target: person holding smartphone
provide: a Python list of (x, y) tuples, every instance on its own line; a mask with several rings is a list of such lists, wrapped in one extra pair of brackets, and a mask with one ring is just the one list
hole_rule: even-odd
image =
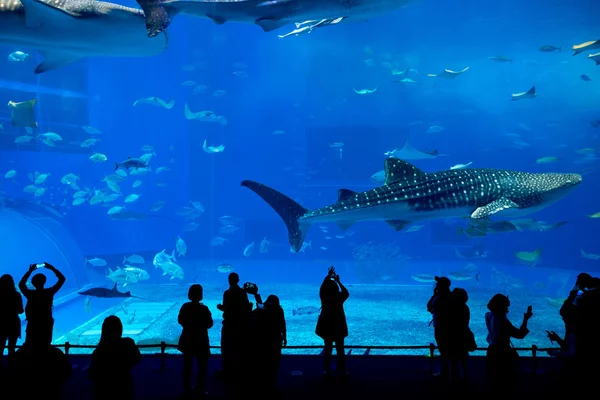
[[(42, 264), (31, 264), (19, 283), (19, 288), (22, 294), (26, 297), (27, 301), (25, 312), (27, 322), (25, 342), (37, 344), (51, 344), (54, 322), (52, 312), (54, 296), (62, 287), (66, 281), (65, 276), (51, 264), (45, 262)], [(46, 268), (54, 273), (58, 280), (56, 284), (49, 288), (45, 288), (46, 278), (45, 274), (37, 274), (32, 277), (31, 282), (35, 289), (34, 290), (28, 289), (26, 283), (32, 273), (41, 267)]]
[(512, 347), (511, 338), (522, 339), (526, 337), (529, 332), (527, 326), (529, 319), (533, 316), (532, 305), (528, 306), (527, 310), (524, 314), (520, 328), (516, 328), (507, 317), (510, 305), (510, 301), (507, 296), (501, 294), (497, 294), (492, 297), (487, 306), (489, 310), (485, 315), (486, 326), (488, 330), (487, 341), (489, 345), (486, 356), (487, 372), (488, 377), (496, 393), (506, 393), (511, 391), (517, 378), (517, 361), (519, 356), (516, 350)]

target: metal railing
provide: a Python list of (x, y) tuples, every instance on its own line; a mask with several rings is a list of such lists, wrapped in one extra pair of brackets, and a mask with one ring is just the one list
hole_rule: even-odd
[[(429, 350), (429, 371), (433, 376), (435, 367), (435, 351), (437, 347), (433, 342), (426, 346), (366, 346), (348, 345), (343, 347), (347, 350), (364, 350), (363, 354), (352, 354), (352, 356), (359, 357), (364, 357), (369, 356), (372, 350)], [(168, 344), (163, 341), (159, 344), (153, 344), (137, 345), (138, 349), (160, 348), (160, 353), (154, 353), (160, 355), (160, 371), (165, 372), (166, 357), (169, 354), (165, 351), (170, 348), (176, 348), (179, 346), (172, 344)], [(543, 352), (561, 350), (555, 347), (540, 348), (534, 344), (531, 347), (513, 348), (517, 351), (531, 351), (531, 373), (537, 374), (537, 365), (538, 353)], [(71, 349), (95, 349), (97, 345), (77, 345), (66, 342), (63, 344), (52, 345), (55, 347), (64, 348), (65, 353), (68, 357)], [(282, 349), (298, 350), (321, 349), (321, 356), (323, 352), (323, 346), (309, 345), (302, 346), (286, 346)], [(488, 349), (478, 347), (474, 351), (485, 351)], [(210, 346), (211, 349), (220, 349), (220, 346)]]

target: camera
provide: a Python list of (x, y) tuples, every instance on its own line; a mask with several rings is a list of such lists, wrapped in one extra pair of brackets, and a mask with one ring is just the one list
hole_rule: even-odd
[(256, 284), (250, 282), (246, 282), (243, 286), (243, 290), (247, 292), (247, 293), (254, 294), (258, 292), (258, 288)]

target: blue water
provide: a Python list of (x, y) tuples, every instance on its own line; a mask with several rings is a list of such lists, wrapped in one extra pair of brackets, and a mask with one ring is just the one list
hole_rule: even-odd
[[(231, 263), (243, 278), (281, 295), (296, 345), (316, 343), (311, 323), (291, 318), (291, 309), (303, 305), (290, 287), (302, 292), (302, 301), (310, 301), (329, 265), (336, 265), (345, 283), (360, 285), (360, 296), (350, 298), (349, 315), (351, 330), (367, 324), (374, 336), (356, 335), (353, 344), (427, 345), (432, 338), (424, 308), (430, 289), (410, 298), (392, 299), (375, 288), (419, 284), (410, 277), (416, 273), (447, 274), (475, 264), (481, 281), (454, 282), (470, 290), (475, 313), (471, 325), (484, 345), (481, 311), (494, 292), (512, 293), (515, 324), (527, 304), (540, 304), (540, 325), (530, 342), (545, 346), (544, 329), (561, 330), (561, 319), (545, 300), (565, 298), (580, 270), (597, 274), (599, 260), (582, 257), (582, 253), (600, 254), (596, 233), (598, 221), (587, 216), (597, 212), (599, 128), (590, 123), (600, 119), (600, 70), (585, 52), (573, 57), (570, 46), (599, 38), (596, 21), (600, 5), (590, 1), (489, 2), (421, 0), (366, 22), (341, 24), (282, 39), (276, 36), (293, 30), (291, 25), (267, 34), (256, 26), (233, 23), (219, 24), (178, 15), (170, 27), (169, 49), (158, 57), (88, 59), (38, 76), (32, 69), (44, 58), (33, 49), (0, 46), (0, 96), (5, 102), (39, 99), (35, 109), (40, 133), (55, 132), (63, 137), (53, 148), (35, 139), (23, 146), (13, 142), (26, 131), (11, 126), (9, 108), (0, 108), (0, 188), (3, 204), (0, 229), (1, 272), (20, 278), (31, 262), (50, 261), (65, 273), (67, 282), (61, 294), (71, 293), (86, 285), (112, 287), (105, 267), (93, 267), (84, 259), (103, 258), (113, 272), (131, 253), (143, 256), (150, 278), (118, 289), (147, 294), (167, 287), (175, 307), (186, 298), (187, 285), (195, 281), (213, 289), (206, 302), (215, 305), (226, 286), (226, 274), (215, 271), (218, 264)], [(427, 221), (417, 232), (396, 232), (383, 222), (362, 222), (343, 233), (336, 225), (313, 226), (306, 237), (312, 246), (302, 253), (290, 253), (285, 225), (267, 204), (239, 184), (244, 179), (260, 180), (312, 209), (335, 202), (339, 187), (361, 191), (376, 186), (369, 176), (383, 169), (384, 153), (402, 146), (409, 135), (414, 148), (445, 154), (435, 159), (413, 161), (427, 173), (471, 162), (473, 167), (511, 169), (532, 172), (582, 172), (584, 182), (562, 200), (528, 217), (551, 223), (568, 222), (552, 231), (506, 232), (471, 238), (457, 233), (464, 219)], [(74, 189), (60, 182), (65, 174), (75, 173), (80, 190), (106, 190), (105, 176), (114, 174), (114, 162), (142, 155), (141, 146), (153, 146), (152, 171), (143, 176), (128, 175), (119, 183), (122, 195), (112, 203), (72, 205)], [(121, 305), (94, 298), (87, 312), (82, 297), (56, 309), (58, 331), (54, 340), (85, 341), (76, 334), (96, 317), (119, 311)], [(171, 280), (152, 265), (153, 256), (164, 249), (170, 254), (179, 235), (187, 243), (187, 254), (177, 258), (185, 278)], [(414, 327), (384, 312), (396, 302), (419, 310)], [(227, 118), (227, 125), (189, 120), (183, 115), (186, 103), (193, 112), (208, 110)], [(135, 339), (176, 337), (178, 325), (168, 323), (168, 312), (153, 330)], [(23, 192), (34, 173), (49, 173), (41, 197)], [(137, 99), (156, 96), (176, 103), (172, 109), (134, 104)], [(122, 206), (141, 220), (109, 220), (109, 207)], [(391, 317), (390, 325), (406, 335), (376, 337), (378, 323)], [(543, 249), (534, 266), (522, 265), (514, 253)], [(387, 306), (369, 308), (370, 318), (358, 317), (362, 295)], [(203, 211), (191, 222), (179, 214), (191, 201), (200, 203)], [(470, 69), (452, 81), (426, 76), (448, 69), (456, 71)], [(526, 91), (535, 84), (538, 98), (511, 102), (511, 94)], [(220, 233), (224, 215), (237, 217), (235, 233)], [(23, 63), (9, 62), (8, 55), (17, 50), (27, 51), (31, 57)], [(413, 83), (399, 83), (390, 71), (408, 69)], [(484, 251), (486, 258), (462, 259), (456, 252)], [(224, 152), (210, 154), (202, 150), (204, 140), (210, 146), (225, 145)], [(355, 253), (359, 245), (374, 251), (366, 261)], [(101, 139), (92, 149), (78, 146), (89, 137)], [(88, 158), (95, 152), (106, 154), (107, 162), (95, 163)], [(544, 44), (563, 48), (549, 54), (538, 50)], [(271, 243), (267, 253), (258, 251), (264, 237)], [(541, 157), (558, 157), (555, 163), (536, 164)], [(487, 57), (508, 56), (513, 62), (499, 63)], [(221, 247), (210, 244), (216, 236), (228, 239)], [(123, 203), (129, 194), (141, 194), (135, 203)], [(211, 333), (212, 344), (218, 344), (218, 323)], [(353, 89), (376, 89), (374, 93), (360, 96)], [(102, 134), (87, 134), (82, 125), (97, 128)], [(243, 250), (254, 241), (254, 252), (246, 258)], [(167, 201), (159, 211), (150, 211), (157, 201)], [(443, 127), (442, 132), (426, 133), (431, 126)], [(3, 177), (10, 169), (18, 173), (13, 179)], [(380, 251), (382, 245), (395, 247), (387, 253)], [(184, 230), (193, 221), (196, 230)]]

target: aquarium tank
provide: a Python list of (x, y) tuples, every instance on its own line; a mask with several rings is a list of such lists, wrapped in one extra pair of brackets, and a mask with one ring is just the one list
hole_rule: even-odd
[[(300, 8), (291, 1), (244, 0), (236, 3), (169, 0), (161, 4), (130, 0), (102, 5), (67, 1), (26, 22), (27, 5), (0, 0), (0, 100), (8, 105), (0, 107), (0, 274), (11, 274), (17, 283), (32, 264), (50, 262), (66, 276), (66, 283), (55, 297), (53, 344), (97, 345), (103, 319), (112, 314), (122, 318), (125, 334), (140, 344), (176, 344), (181, 331), (176, 319), (191, 284), (200, 283), (216, 324), (209, 332), (211, 344), (219, 347), (222, 315), (218, 309), (231, 271), (257, 285), (263, 298), (276, 293), (285, 311), (289, 346), (322, 346), (314, 328), (320, 311), (319, 286), (332, 265), (351, 294), (345, 306), (349, 330), (346, 346), (385, 346), (370, 353), (426, 355), (434, 337), (427, 305), (437, 275), (468, 291), (472, 329), (479, 347), (487, 347), (484, 316), (489, 299), (498, 292), (510, 296), (512, 322), (518, 325), (529, 304), (534, 309), (529, 334), (518, 347), (551, 346), (545, 331), (565, 332), (559, 310), (580, 272), (600, 274), (599, 218), (600, 42), (597, 19), (600, 3), (588, 1), (360, 0), (330, 5), (324, 0)], [(295, 348), (287, 353), (319, 354), (319, 348)], [(57, 281), (51, 270), (41, 268), (34, 273), (46, 274), (50, 286)], [(91, 348), (71, 348), (70, 353), (91, 353)]]

